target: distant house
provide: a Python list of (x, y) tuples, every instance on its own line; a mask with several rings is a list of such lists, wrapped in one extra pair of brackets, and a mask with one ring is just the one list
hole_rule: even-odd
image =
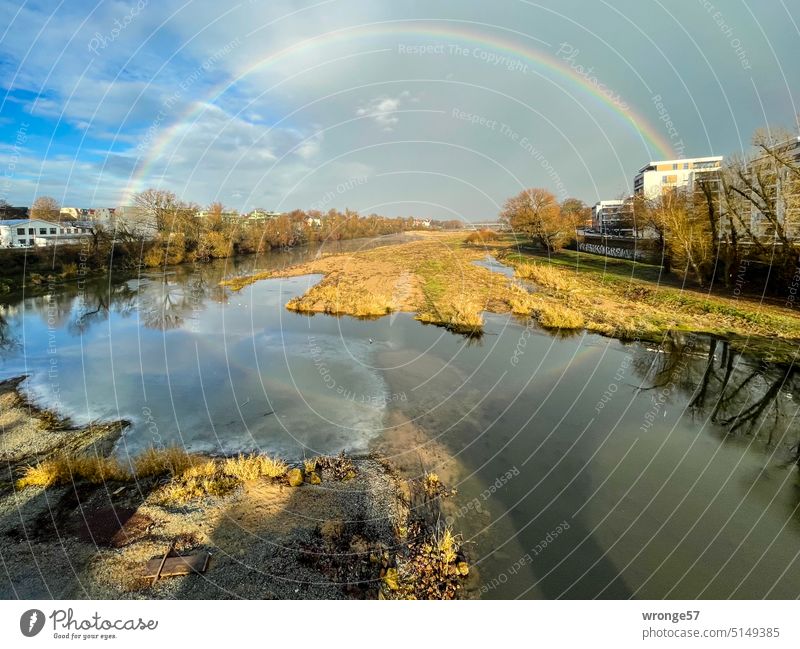
[(431, 226), (431, 220), (429, 219), (414, 219), (413, 223), (414, 227), (423, 228), (430, 228)]
[(305, 222), (307, 226), (318, 228), (322, 227), (322, 220), (321, 218), (309, 216), (305, 218)]
[(102, 208), (91, 208), (87, 210), (84, 210), (85, 218), (96, 223), (107, 223), (113, 221), (116, 212), (115, 208), (100, 207)]
[[(237, 211), (233, 210), (231, 211), (222, 211), (220, 214), (222, 221), (227, 222), (238, 222), (241, 218), (240, 214)], [(196, 218), (204, 219), (210, 216), (211, 212), (208, 210), (203, 209), (193, 213)]]
[(76, 207), (60, 207), (60, 215), (75, 220), (81, 219), (87, 217), (88, 210)]
[(92, 233), (91, 224), (79, 222), (56, 223), (39, 219), (15, 219), (0, 221), (0, 248), (19, 248), (42, 247), (59, 243), (78, 243), (82, 237)]
[(250, 222), (261, 222), (280, 217), (284, 213), (275, 211), (268, 211), (258, 208), (247, 214), (244, 218)]

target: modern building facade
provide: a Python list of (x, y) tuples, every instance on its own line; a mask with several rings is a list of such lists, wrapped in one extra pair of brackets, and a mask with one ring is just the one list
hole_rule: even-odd
[(0, 248), (18, 248), (41, 247), (58, 243), (77, 243), (81, 237), (91, 233), (91, 226), (87, 224), (71, 222), (62, 224), (38, 219), (27, 219), (21, 220), (16, 219), (0, 221)]
[(706, 175), (717, 174), (720, 170), (723, 159), (721, 155), (708, 157), (653, 161), (642, 167), (634, 178), (634, 194), (650, 199), (656, 198), (665, 191), (672, 189), (684, 188), (690, 191), (694, 190), (697, 180)]
[(633, 200), (628, 199), (602, 200), (596, 203), (592, 209), (592, 230), (605, 234), (625, 235), (632, 236), (634, 228)]

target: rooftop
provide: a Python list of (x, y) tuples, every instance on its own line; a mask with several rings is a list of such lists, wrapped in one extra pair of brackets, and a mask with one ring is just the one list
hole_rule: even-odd
[(638, 173), (642, 173), (646, 171), (651, 167), (662, 165), (680, 164), (702, 162), (722, 162), (724, 156), (706, 156), (708, 157), (685, 158), (666, 160), (661, 160), (651, 161), (640, 169)]

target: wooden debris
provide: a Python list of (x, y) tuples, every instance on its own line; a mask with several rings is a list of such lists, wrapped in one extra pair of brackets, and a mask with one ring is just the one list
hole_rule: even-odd
[(186, 556), (170, 557), (164, 557), (161, 559), (153, 559), (147, 562), (145, 570), (147, 578), (153, 577), (153, 585), (161, 577), (181, 576), (196, 573), (201, 574), (205, 572), (208, 566), (210, 555), (206, 550)]

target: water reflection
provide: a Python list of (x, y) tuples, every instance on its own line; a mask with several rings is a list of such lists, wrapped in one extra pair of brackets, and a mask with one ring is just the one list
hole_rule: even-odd
[(715, 433), (724, 439), (739, 436), (751, 436), (763, 443), (765, 451), (780, 446), (786, 448), (794, 462), (800, 462), (800, 428), (797, 424), (798, 405), (794, 395), (800, 394), (797, 368), (793, 365), (779, 366), (759, 361), (735, 352), (727, 341), (685, 334), (671, 334), (665, 338), (661, 346), (655, 350), (644, 348), (638, 350), (634, 364), (642, 382), (641, 391), (663, 391), (673, 386), (689, 397), (688, 408), (692, 415), (700, 420), (706, 419), (715, 425)]

